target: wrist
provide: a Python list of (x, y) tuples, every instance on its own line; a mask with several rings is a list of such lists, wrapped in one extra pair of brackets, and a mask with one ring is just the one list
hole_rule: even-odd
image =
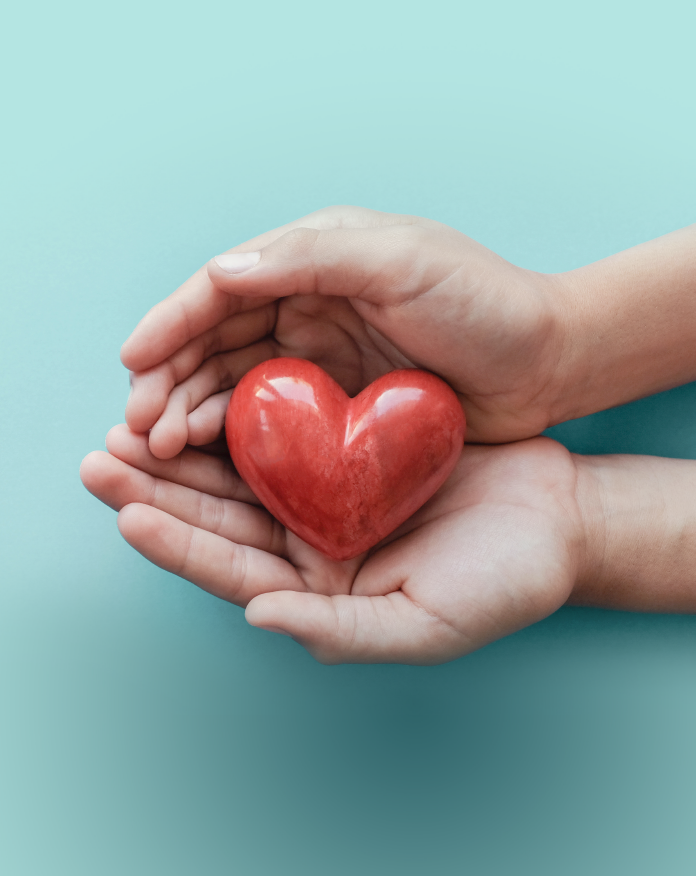
[(557, 325), (558, 360), (549, 409), (549, 425), (580, 417), (691, 381), (696, 378), (696, 347), (693, 343), (693, 329), (696, 318), (696, 225), (580, 268), (546, 278)]
[(542, 390), (535, 393), (534, 404), (538, 409), (539, 431), (583, 414), (574, 414), (577, 382), (582, 379), (578, 371), (574, 349), (579, 333), (579, 313), (576, 305), (577, 295), (572, 278), (565, 274), (544, 274), (527, 272), (529, 285), (533, 286), (539, 299), (543, 302), (544, 318), (540, 320), (541, 330), (536, 346), (538, 351), (536, 387)]
[(642, 456), (605, 456), (585, 457), (573, 455), (577, 471), (576, 497), (582, 522), (583, 548), (574, 587), (569, 601), (574, 604), (623, 610), (661, 612), (692, 612), (696, 610), (696, 488), (696, 461)]
[(580, 272), (572, 271), (546, 276), (545, 280), (553, 314), (555, 359), (550, 377), (547, 407), (548, 427), (584, 416), (602, 408), (601, 398), (595, 398), (596, 377), (593, 373), (601, 357), (601, 333), (607, 328), (599, 311), (591, 301), (591, 290), (588, 285), (588, 278)]

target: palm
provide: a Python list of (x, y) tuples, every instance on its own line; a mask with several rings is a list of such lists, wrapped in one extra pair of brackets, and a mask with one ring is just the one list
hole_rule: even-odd
[(414, 364), (382, 335), (365, 322), (348, 299), (311, 295), (307, 296), (292, 296), (278, 300), (276, 321), (272, 335), (278, 355), (308, 359), (323, 368), (352, 397), (380, 376), (397, 368), (410, 367)]
[(247, 609), (249, 620), (259, 626), (287, 630), (323, 662), (389, 661), (427, 663), (451, 659), (545, 616), (562, 604), (570, 592), (576, 565), (577, 510), (573, 501), (574, 467), (566, 450), (545, 438), (501, 448), (468, 447), (447, 483), (417, 514), (367, 556), (339, 564), (328, 560), (278, 524), (255, 501), (227, 463), (189, 449), (177, 460), (162, 461), (149, 454), (146, 439), (120, 426), (109, 435), (110, 454), (96, 453), (86, 459), (82, 472), (86, 486), (107, 504), (121, 510), (120, 527), (127, 540), (154, 562)]

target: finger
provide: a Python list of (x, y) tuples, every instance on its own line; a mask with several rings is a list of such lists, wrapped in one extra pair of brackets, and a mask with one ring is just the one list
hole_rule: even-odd
[(210, 455), (226, 460), (230, 459), (229, 449), (224, 434), (220, 434), (214, 441), (204, 444), (196, 446), (196, 449), (203, 454)]
[(149, 446), (154, 455), (161, 459), (171, 458), (181, 452), (188, 442), (188, 415), (209, 396), (233, 387), (248, 370), (276, 355), (276, 348), (271, 340), (260, 342), (244, 349), (216, 355), (207, 360), (193, 375), (173, 389), (169, 396), (163, 413), (150, 431)]
[(414, 216), (377, 211), (357, 206), (339, 205), (320, 209), (298, 219), (257, 236), (228, 251), (231, 252), (241, 251), (250, 252), (263, 248), (276, 240), (288, 232), (297, 228), (329, 229), (340, 228), (370, 228), (388, 225), (420, 223), (427, 224), (431, 221)]
[(454, 659), (466, 651), (464, 639), (451, 627), (425, 611), (399, 590), (384, 596), (325, 596), (312, 593), (273, 592), (257, 597), (247, 606), (246, 617), (250, 624), (276, 632), (283, 632), (293, 637), (322, 663), (389, 663), (434, 664)]
[(174, 387), (195, 372), (200, 365), (212, 355), (245, 347), (258, 341), (271, 332), (276, 318), (276, 304), (268, 304), (232, 316), (190, 341), (163, 362), (143, 372), (136, 372), (131, 375), (131, 391), (126, 407), (126, 421), (134, 431), (144, 432), (152, 427), (164, 410), (170, 393)]
[(214, 284), (230, 293), (243, 296), (267, 295), (270, 289), (275, 296), (317, 294), (348, 297), (379, 305), (405, 303), (452, 275), (461, 265), (461, 248), (453, 244), (455, 232), (418, 224), (401, 224), (367, 229), (324, 229), (298, 228), (288, 232), (258, 252), (253, 264), (250, 255), (222, 255), (208, 262), (208, 273)]
[(119, 530), (127, 542), (150, 561), (162, 568), (188, 580), (205, 590), (221, 598), (242, 606), (257, 595), (279, 589), (298, 591), (304, 590), (304, 584), (294, 568), (287, 561), (255, 548), (238, 544), (184, 522), (158, 509), (141, 504), (128, 504), (120, 512), (118, 518)]
[(80, 472), (83, 483), (92, 494), (118, 512), (125, 506), (132, 503), (146, 504), (163, 511), (185, 522), (238, 543), (250, 546), (278, 555), (285, 554), (285, 529), (266, 512), (257, 507), (244, 503), (208, 495), (187, 487), (154, 477), (102, 451), (94, 451), (83, 460)]
[[(173, 294), (150, 310), (138, 325), (122, 347), (121, 358), (124, 366), (133, 371), (143, 371), (161, 362), (194, 338), (231, 315), (259, 305), (257, 289), (255, 302), (232, 299), (211, 283), (204, 265)], [(252, 239), (233, 248), (228, 252), (251, 252), (267, 246), (288, 231), (298, 227), (319, 228), (366, 227), (387, 223), (427, 221), (411, 217), (377, 212), (355, 207), (332, 207), (314, 213)], [(271, 301), (277, 296), (271, 295), (266, 300)]]
[(224, 392), (213, 395), (206, 399), (193, 411), (188, 416), (188, 443), (195, 446), (201, 446), (211, 443), (221, 434), (224, 424), (227, 409), (233, 390), (231, 389)]
[(201, 268), (170, 296), (153, 307), (143, 318), (121, 348), (121, 361), (129, 370), (137, 372), (146, 370), (162, 361), (196, 337), (231, 316), (256, 308), (272, 299), (248, 301), (244, 299), (222, 294), (210, 283), (205, 268)]
[(112, 428), (106, 437), (106, 447), (110, 454), (135, 467), (156, 477), (180, 484), (211, 495), (255, 504), (259, 504), (255, 496), (235, 471), (229, 459), (225, 460), (189, 449), (186, 449), (174, 459), (160, 460), (149, 451), (148, 436), (132, 432), (124, 423)]

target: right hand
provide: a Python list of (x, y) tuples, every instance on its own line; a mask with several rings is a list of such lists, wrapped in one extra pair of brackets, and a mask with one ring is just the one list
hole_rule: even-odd
[(270, 357), (287, 356), (306, 358), (321, 366), (352, 396), (378, 377), (396, 368), (418, 366), (444, 377), (457, 393), (466, 411), (469, 442), (500, 443), (535, 436), (551, 423), (550, 411), (559, 392), (558, 365), (564, 341), (555, 278), (518, 268), (457, 231), (434, 221), (349, 207), (324, 209), (234, 248), (231, 253), (261, 253), (256, 265), (235, 274), (224, 270), (214, 259), (144, 317), (122, 349), (122, 361), (134, 374), (125, 418), (133, 431), (148, 432), (151, 452), (161, 459), (172, 458), (188, 444), (206, 445), (219, 436), (231, 390), (246, 371)]

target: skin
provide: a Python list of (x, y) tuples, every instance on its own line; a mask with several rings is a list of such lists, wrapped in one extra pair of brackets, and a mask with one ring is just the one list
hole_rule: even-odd
[(127, 424), (136, 432), (150, 431), (150, 450), (161, 459), (174, 457), (187, 444), (204, 445), (219, 435), (230, 390), (248, 369), (273, 356), (297, 356), (318, 363), (352, 396), (390, 369), (415, 365), (440, 375), (458, 394), (467, 414), (469, 442), (502, 443), (535, 436), (551, 425), (696, 379), (696, 352), (692, 327), (696, 318), (696, 225), (566, 274), (546, 275), (518, 268), (456, 230), (427, 219), (342, 207), (320, 211), (233, 248), (230, 252), (259, 252), (258, 264), (242, 273), (228, 274), (213, 260), (146, 315), (122, 348), (122, 362), (131, 370), (132, 390), (126, 409)]
[(150, 561), (189, 580), (217, 596), (246, 608), (247, 621), (258, 627), (291, 635), (322, 662), (390, 662), (429, 664), (451, 660), (545, 617), (567, 602), (627, 610), (696, 612), (696, 462), (635, 456), (581, 457), (544, 437), (498, 447), (468, 446), (445, 486), (403, 526), (366, 555), (339, 564), (324, 557), (281, 526), (259, 504), (227, 459), (188, 448), (173, 460), (161, 461), (150, 452), (146, 437), (121, 424), (107, 435), (108, 452), (94, 451), (81, 465), (83, 483), (95, 496), (119, 512), (118, 523), (122, 536)]
[[(214, 260), (144, 318), (122, 349), (122, 359), (133, 375), (126, 422), (108, 435), (106, 453), (89, 454), (82, 466), (86, 488), (119, 512), (119, 527), (126, 540), (153, 562), (246, 609), (250, 624), (292, 635), (322, 662), (382, 662), (434, 663), (452, 659), (546, 616), (565, 603), (651, 611), (696, 611), (696, 463), (643, 457), (576, 457), (548, 438), (530, 438), (547, 426), (696, 378), (696, 225), (565, 275), (546, 276), (519, 269), (452, 229), (429, 220), (332, 207), (241, 245), (231, 252), (257, 253), (246, 272), (228, 273)], [(506, 446), (467, 446), (449, 481), (413, 518), (367, 555), (345, 563), (332, 563), (285, 530), (265, 512), (225, 459), (191, 449), (218, 440), (230, 391), (247, 370), (267, 358), (281, 355), (305, 357), (325, 368), (351, 396), (391, 369), (416, 365), (437, 372), (455, 388), (468, 416), (468, 442), (512, 442)]]
[(416, 365), (439, 374), (453, 387), (466, 407), (469, 440), (500, 442), (536, 435), (548, 425), (544, 388), (553, 376), (561, 349), (555, 331), (554, 280), (519, 269), (455, 230), (429, 220), (352, 208), (325, 209), (235, 248), (232, 252), (264, 250), (259, 265), (244, 274), (228, 275), (211, 262), (145, 317), (122, 348), (122, 361), (132, 372), (132, 390), (126, 410), (127, 424), (136, 432), (150, 431), (150, 449), (159, 458), (171, 458), (188, 444), (206, 444), (219, 433), (231, 388), (248, 369), (271, 356), (295, 356), (311, 360), (328, 372), (351, 397), (389, 370)]
[(149, 450), (146, 437), (132, 432), (125, 425), (113, 428), (107, 439), (108, 453), (96, 451), (83, 460), (81, 475), (89, 491), (119, 512), (118, 526), (125, 539), (151, 561), (236, 604), (244, 606), (251, 624), (293, 635), (321, 662), (378, 662), (435, 663), (450, 660), (547, 616), (567, 600), (584, 562), (585, 542), (576, 491), (577, 471), (570, 453), (551, 439), (539, 438), (503, 447), (468, 447), (455, 470), (439, 492), (393, 535), (364, 556), (341, 563), (327, 559), (286, 530), (261, 507), (227, 461), (189, 448), (174, 460), (160, 461)]

